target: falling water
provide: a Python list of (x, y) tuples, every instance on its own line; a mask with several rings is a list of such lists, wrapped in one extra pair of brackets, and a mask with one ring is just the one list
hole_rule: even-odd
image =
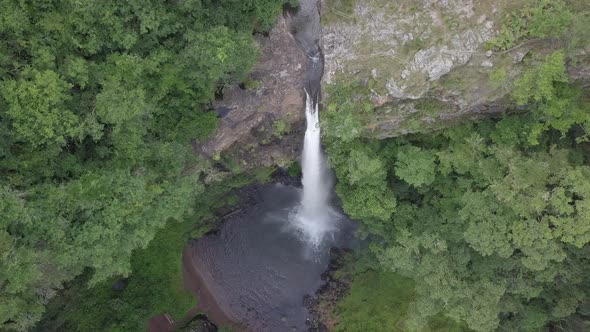
[(326, 205), (327, 193), (326, 187), (322, 185), (323, 177), (323, 158), (320, 143), (320, 133), (318, 104), (314, 102), (306, 91), (306, 110), (305, 110), (307, 126), (304, 139), (304, 144), (302, 160), (302, 166), (303, 176), (302, 181), (303, 187), (302, 208), (308, 213), (313, 215), (317, 211), (322, 209)]
[(329, 178), (321, 148), (318, 103), (313, 100), (306, 91), (306, 110), (305, 110), (307, 126), (304, 139), (304, 143), (302, 159), (302, 181), (303, 189), (301, 203), (296, 215), (296, 224), (308, 241), (317, 246), (320, 244), (324, 236), (333, 230), (335, 221), (338, 219), (338, 215), (331, 207), (329, 203), (330, 183)]
[(323, 72), (323, 56), (320, 46), (320, 29), (319, 0), (298, 0), (299, 8), (294, 8), (286, 14), (289, 28), (298, 45), (307, 57), (305, 79), (302, 85), (306, 93), (306, 113), (307, 126), (302, 157), (303, 189), (281, 184), (254, 184), (236, 194), (240, 199), (239, 209), (226, 216), (219, 231), (192, 241), (183, 254), (183, 271), (185, 275), (185, 283), (199, 298), (199, 311), (203, 310), (215, 323), (232, 326), (241, 331), (308, 331), (309, 323), (315, 320), (304, 299), (313, 294), (325, 283), (323, 277), (328, 268), (333, 247), (351, 247), (356, 241), (354, 234), (356, 226), (341, 213), (337, 205), (331, 206), (332, 178), (321, 148), (319, 117), (320, 84)]
[(304, 84), (306, 97), (306, 107), (305, 111), (307, 124), (304, 141), (302, 160), (303, 190), (300, 206), (289, 216), (292, 222), (304, 237), (306, 241), (318, 248), (324, 238), (328, 235), (333, 236), (336, 229), (336, 224), (341, 216), (330, 205), (330, 194), (332, 188), (329, 175), (321, 148), (320, 135), (319, 112), (318, 107), (320, 96), (320, 84), (323, 73), (324, 60), (320, 44), (320, 36), (321, 30), (318, 0), (300, 0), (298, 10), (287, 14), (287, 17), (291, 32), (296, 42), (307, 58), (307, 67)]

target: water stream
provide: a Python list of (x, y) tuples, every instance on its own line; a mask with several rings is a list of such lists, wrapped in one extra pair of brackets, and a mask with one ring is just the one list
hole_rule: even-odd
[(292, 216), (292, 222), (297, 225), (307, 241), (312, 245), (317, 246), (322, 242), (324, 235), (329, 234), (333, 231), (340, 216), (330, 205), (329, 198), (331, 191), (331, 187), (330, 175), (326, 167), (321, 147), (321, 141), (318, 103), (314, 102), (310, 95), (306, 91), (306, 130), (304, 138), (304, 145), (302, 159), (302, 181), (303, 189), (301, 201), (301, 205), (298, 209), (296, 215)]

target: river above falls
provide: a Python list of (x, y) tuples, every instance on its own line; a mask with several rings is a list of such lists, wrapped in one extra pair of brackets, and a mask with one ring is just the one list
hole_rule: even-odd
[(311, 245), (293, 223), (292, 217), (300, 201), (301, 192), (298, 188), (277, 184), (252, 186), (249, 193), (248, 204), (226, 219), (218, 232), (193, 241), (186, 249), (183, 256), (186, 286), (198, 296), (198, 307), (215, 323), (243, 331), (307, 331), (306, 321), (309, 317), (304, 301), (304, 296), (313, 296), (324, 282), (321, 277), (328, 267), (330, 246), (347, 247), (352, 245), (354, 225), (341, 214), (335, 222), (338, 226), (324, 236), (323, 241), (318, 245)]

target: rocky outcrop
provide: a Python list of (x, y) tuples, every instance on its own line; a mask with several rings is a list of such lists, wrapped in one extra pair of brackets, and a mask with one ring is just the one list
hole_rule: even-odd
[[(247, 82), (226, 87), (223, 91), (223, 96), (212, 103), (220, 117), (219, 125), (214, 135), (205, 142), (195, 142), (194, 149), (199, 153), (212, 157), (221, 152), (230, 149), (239, 154), (243, 162), (264, 166), (280, 163), (281, 159), (292, 159), (298, 152), (294, 146), (273, 144), (273, 138), (286, 134), (291, 130), (277, 130), (276, 127), (295, 128), (297, 124), (303, 121), (304, 95), (303, 89), (306, 59), (289, 32), (285, 19), (280, 17), (276, 25), (266, 37), (261, 35), (256, 37), (261, 51), (261, 56)], [(258, 148), (262, 144), (264, 148)]]
[[(498, 34), (503, 17), (523, 3), (523, 0), (509, 1), (443, 0), (395, 1), (382, 0), (324, 0), (322, 8), (323, 29), (322, 40), (325, 59), (324, 87), (333, 83), (354, 81), (371, 82), (371, 99), (376, 109), (367, 129), (368, 135), (380, 138), (391, 137), (413, 132), (445, 127), (461, 121), (488, 116), (506, 111), (509, 100), (509, 85), (491, 81), (489, 77), (501, 72), (505, 83), (514, 80), (523, 70), (522, 62), (526, 55), (533, 53), (547, 53), (564, 46), (552, 40), (540, 40), (523, 43), (507, 51), (497, 52), (486, 49), (485, 44)], [(589, 66), (587, 62), (568, 68), (573, 79), (589, 80)], [(588, 51), (581, 50), (580, 56), (588, 58)]]
[[(321, 45), (325, 60), (322, 86), (343, 82), (359, 81), (370, 86), (370, 98), (375, 108), (366, 130), (368, 136), (383, 138), (447, 127), (459, 122), (502, 114), (512, 105), (510, 98), (510, 84), (492, 82), (491, 77), (501, 72), (504, 82), (514, 81), (523, 71), (525, 58), (531, 54), (548, 53), (563, 47), (562, 43), (551, 40), (537, 40), (524, 42), (506, 51), (488, 51), (484, 45), (498, 34), (504, 16), (523, 4), (526, 0), (504, 1), (445, 0), (396, 1), (381, 0), (322, 0), (321, 5), (322, 22)], [(256, 36), (262, 55), (247, 82), (224, 88), (222, 99), (213, 103), (220, 117), (220, 125), (212, 138), (194, 145), (196, 151), (214, 159), (223, 151), (245, 168), (273, 165), (286, 165), (300, 154), (302, 132), (305, 82), (309, 81), (306, 54), (302, 52), (292, 34), (308, 35), (308, 31), (294, 29), (295, 21), (287, 13), (286, 18), (281, 17), (268, 36)], [(590, 81), (590, 48), (578, 51), (578, 62), (568, 64), (568, 72), (573, 80), (583, 81), (586, 87)], [(310, 24), (308, 28), (315, 31), (317, 24)], [(316, 1), (303, 1), (306, 5)]]
[[(369, 0), (355, 3), (352, 20), (345, 18), (324, 26), (323, 41), (326, 61), (325, 82), (330, 84), (339, 74), (362, 73), (380, 80), (385, 84), (388, 94), (394, 98), (419, 98), (428, 91), (432, 83), (455, 68), (464, 65), (475, 57), (483, 61), (487, 60), (481, 49), (481, 45), (492, 38), (497, 27), (492, 18), (487, 16), (495, 9), (486, 8), (483, 12), (474, 7), (473, 1), (454, 0), (440, 1), (428, 0), (402, 3), (380, 0)], [(325, 12), (330, 12), (329, 0)]]
[(325, 283), (314, 295), (305, 297), (304, 304), (311, 314), (311, 318), (308, 322), (308, 332), (325, 332), (334, 331), (338, 322), (337, 309), (338, 303), (343, 300), (350, 290), (353, 274), (348, 271), (352, 255), (352, 250), (335, 248), (330, 248), (330, 260), (328, 270), (322, 275), (322, 279)]

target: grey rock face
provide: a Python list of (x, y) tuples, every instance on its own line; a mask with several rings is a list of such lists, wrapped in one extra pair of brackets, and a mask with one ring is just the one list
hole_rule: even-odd
[[(510, 89), (508, 83), (519, 77), (525, 65), (524, 57), (531, 51), (546, 53), (559, 47), (548, 41), (532, 41), (502, 52), (491, 52), (485, 45), (498, 34), (504, 16), (520, 4), (524, 4), (527, 0), (499, 1), (446, 0), (391, 1), (385, 0), (357, 0), (353, 10), (354, 15), (332, 15), (323, 26), (322, 40), (325, 58), (324, 86), (329, 84), (371, 80), (370, 98), (376, 109), (366, 129), (368, 135), (381, 138), (390, 137), (432, 128), (441, 128), (464, 120), (483, 117), (505, 111), (510, 102)], [(579, 79), (580, 74), (588, 73), (586, 64), (570, 73), (570, 77)], [(441, 106), (436, 109), (428, 106), (428, 102), (433, 100)], [(329, 3), (325, 1), (322, 13), (330, 13)], [(491, 76), (504, 82), (491, 82)]]
[(492, 68), (493, 66), (493, 62), (488, 60), (485, 60), (480, 63), (481, 68), (482, 67), (487, 68)]
[(356, 1), (354, 20), (344, 20), (324, 26), (322, 35), (326, 62), (325, 67), (324, 82), (330, 85), (338, 75), (358, 75), (365, 76), (374, 69), (378, 69), (390, 96), (394, 98), (418, 98), (426, 93), (431, 87), (431, 82), (438, 80), (455, 68), (464, 65), (471, 60), (474, 55), (483, 56), (482, 45), (493, 37), (495, 24), (484, 15), (476, 15), (478, 8), (474, 6), (473, 1), (449, 0), (438, 1), (432, 0), (419, 1), (412, 7), (405, 6), (382, 0)]

